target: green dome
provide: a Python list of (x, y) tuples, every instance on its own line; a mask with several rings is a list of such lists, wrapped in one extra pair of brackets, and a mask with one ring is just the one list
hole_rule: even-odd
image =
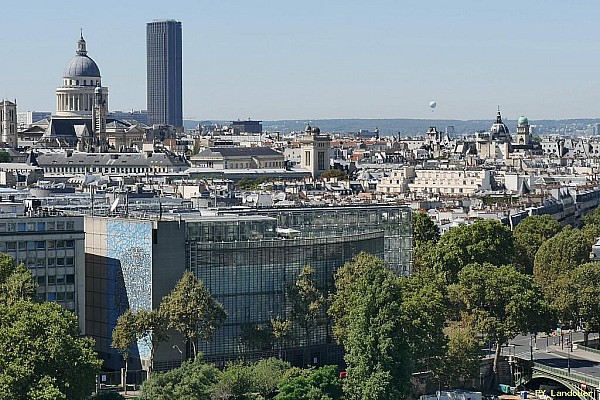
[(518, 120), (518, 124), (519, 126), (524, 125), (529, 125), (527, 117), (523, 116), (521, 116)]

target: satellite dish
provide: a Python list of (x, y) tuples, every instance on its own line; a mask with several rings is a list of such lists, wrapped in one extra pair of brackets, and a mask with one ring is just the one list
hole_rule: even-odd
[(433, 112), (433, 110), (437, 105), (436, 101), (430, 101), (429, 106), (432, 110)]

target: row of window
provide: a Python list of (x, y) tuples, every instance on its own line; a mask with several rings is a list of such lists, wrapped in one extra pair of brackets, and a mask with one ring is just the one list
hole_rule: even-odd
[(48, 166), (44, 167), (44, 172), (49, 173), (84, 173), (88, 172), (109, 173), (119, 173), (123, 174), (140, 173), (159, 173), (163, 172), (166, 173), (171, 171), (166, 167), (119, 167), (121, 166), (112, 167), (89, 166), (65, 167), (50, 167)]
[(10, 255), (15, 259), (17, 265), (22, 263), (30, 268), (34, 268), (35, 267), (39, 268), (68, 267), (74, 267), (74, 257), (70, 257), (32, 258), (24, 258), (14, 257), (14, 254), (8, 253)]
[(63, 231), (65, 230), (70, 231), (74, 230), (74, 221), (52, 221), (50, 222), (18, 222), (0, 223), (0, 232), (19, 232), (52, 231)]
[(37, 276), (36, 280), (38, 285), (39, 286), (54, 285), (75, 284), (75, 274), (68, 274), (66, 275), (59, 275)]
[(46, 300), (49, 301), (74, 300), (75, 295), (74, 292), (47, 292), (46, 295)]
[(0, 242), (0, 252), (22, 250), (40, 250), (69, 249), (73, 249), (75, 246), (75, 240), (71, 239), (66, 240), (27, 241), (9, 242)]

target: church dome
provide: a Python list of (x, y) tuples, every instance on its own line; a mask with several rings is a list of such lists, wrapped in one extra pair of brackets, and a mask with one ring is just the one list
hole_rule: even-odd
[(518, 120), (518, 124), (519, 126), (524, 125), (529, 125), (527, 117), (523, 116), (521, 116)]
[(87, 54), (86, 47), (86, 43), (82, 35), (78, 42), (78, 46), (76, 54), (71, 60), (64, 70), (64, 77), (101, 77), (99, 69), (97, 65)]

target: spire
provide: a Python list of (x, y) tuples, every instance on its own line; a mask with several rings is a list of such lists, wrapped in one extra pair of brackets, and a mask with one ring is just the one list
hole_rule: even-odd
[(497, 115), (496, 123), (501, 124), (502, 122), (500, 110), (500, 106), (498, 106), (498, 110)]
[(77, 45), (77, 49), (76, 54), (82, 56), (83, 56), (87, 55), (86, 44), (86, 43), (83, 37), (82, 28), (80, 30), (80, 38)]

